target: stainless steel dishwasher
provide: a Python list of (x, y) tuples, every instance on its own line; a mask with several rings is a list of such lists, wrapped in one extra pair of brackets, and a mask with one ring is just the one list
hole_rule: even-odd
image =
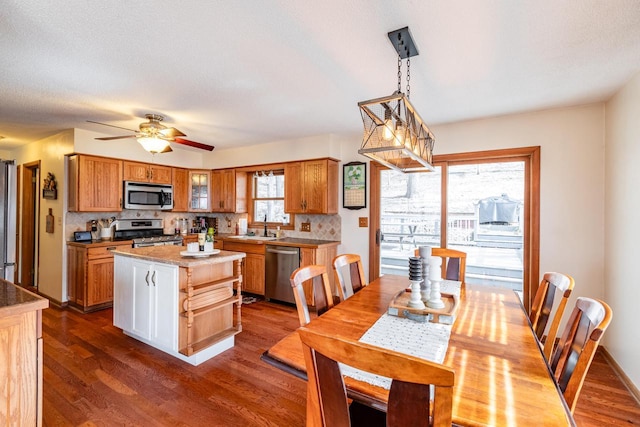
[(300, 264), (300, 249), (297, 247), (292, 247), (271, 245), (267, 245), (265, 256), (265, 297), (269, 300), (275, 300), (287, 302), (295, 304), (293, 293), (289, 280), (292, 272), (299, 268)]

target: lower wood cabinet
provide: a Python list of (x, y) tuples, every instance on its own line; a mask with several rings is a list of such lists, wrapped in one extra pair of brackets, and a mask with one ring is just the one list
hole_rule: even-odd
[(86, 312), (111, 307), (113, 299), (114, 265), (112, 250), (120, 246), (131, 246), (131, 241), (107, 242), (94, 244), (68, 243), (68, 282), (67, 295), (69, 303)]
[(260, 244), (237, 242), (226, 240), (224, 243), (224, 250), (247, 253), (243, 265), (243, 284), (242, 293), (246, 292), (264, 296), (265, 294), (265, 245), (261, 243)]
[[(337, 253), (337, 245), (332, 245), (328, 246), (323, 246), (316, 248), (301, 248), (300, 253), (301, 262), (300, 263), (301, 267), (312, 265), (325, 265), (331, 287), (333, 295), (337, 295), (337, 291), (334, 282), (334, 278), (332, 262)], [(314, 298), (314, 294), (312, 291), (312, 281), (310, 280), (303, 284), (304, 289), (307, 300), (307, 304), (311, 306), (315, 306)]]

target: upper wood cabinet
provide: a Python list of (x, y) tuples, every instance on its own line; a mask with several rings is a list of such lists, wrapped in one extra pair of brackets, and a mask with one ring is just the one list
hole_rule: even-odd
[(211, 212), (243, 213), (247, 211), (247, 201), (246, 197), (247, 185), (247, 176), (246, 172), (238, 172), (234, 169), (224, 169), (220, 170), (213, 170), (211, 176), (211, 184), (212, 201)]
[(333, 214), (338, 212), (338, 161), (331, 159), (321, 159), (289, 163), (285, 164), (285, 212), (292, 213), (323, 214)]
[(145, 182), (167, 184), (172, 184), (172, 169), (171, 167), (145, 163), (127, 161), (123, 161), (123, 180), (126, 181)]
[(173, 212), (187, 212), (189, 207), (189, 170), (182, 168), (172, 168), (172, 175), (173, 195), (174, 203)]
[(211, 180), (211, 171), (205, 170), (191, 170), (189, 173), (189, 212), (211, 212), (210, 206), (211, 198), (210, 190)]
[(82, 212), (113, 212), (122, 210), (123, 174), (123, 161), (114, 159), (84, 155), (73, 155), (68, 157), (68, 182), (69, 186), (68, 201), (68, 210)]

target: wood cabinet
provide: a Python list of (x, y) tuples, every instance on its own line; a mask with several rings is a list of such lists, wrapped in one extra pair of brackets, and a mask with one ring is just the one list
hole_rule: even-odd
[[(330, 282), (333, 295), (337, 295), (337, 291), (335, 287), (332, 262), (337, 253), (337, 244), (335, 245), (329, 245), (316, 248), (300, 248), (300, 256), (301, 260), (300, 265), (302, 267), (310, 265), (325, 265)], [(315, 305), (314, 300), (314, 295), (312, 291), (312, 281), (308, 281), (303, 284), (307, 300), (307, 304), (312, 306)]]
[(122, 194), (123, 190), (122, 179), (123, 162), (119, 160), (85, 155), (71, 155), (68, 159), (68, 182), (69, 186), (68, 201), (68, 211), (87, 212), (114, 212), (122, 210)]
[(189, 173), (189, 205), (188, 212), (210, 212), (210, 206), (211, 198), (210, 194), (211, 176), (211, 171), (199, 170), (191, 170)]
[(247, 211), (247, 173), (238, 171), (234, 169), (223, 169), (221, 170), (213, 170), (211, 177), (212, 204), (211, 208), (212, 212), (243, 213)]
[(174, 203), (173, 212), (187, 212), (189, 207), (189, 170), (182, 168), (172, 168), (172, 175), (173, 195)]
[(42, 310), (48, 308), (48, 300), (25, 290), (5, 280), (0, 279), (0, 348), (0, 359), (2, 363), (0, 370), (0, 387), (3, 391), (0, 395), (0, 424), (10, 426), (42, 426), (43, 354), (42, 329), (41, 324)]
[(333, 214), (338, 212), (338, 161), (331, 159), (321, 159), (308, 161), (294, 162), (285, 164), (285, 212), (292, 213), (323, 214)]
[(67, 296), (69, 303), (87, 312), (111, 307), (113, 300), (114, 264), (112, 250), (120, 246), (131, 247), (131, 241), (108, 242), (92, 245), (77, 243), (69, 243), (67, 249), (68, 277)]
[(151, 183), (172, 184), (172, 168), (168, 166), (164, 166), (153, 164), (127, 161), (123, 161), (123, 181), (147, 182)]
[(239, 242), (234, 242), (228, 240), (224, 242), (224, 250), (228, 251), (243, 252), (247, 254), (243, 264), (243, 292), (247, 292), (264, 296), (265, 294), (265, 244), (259, 244)]

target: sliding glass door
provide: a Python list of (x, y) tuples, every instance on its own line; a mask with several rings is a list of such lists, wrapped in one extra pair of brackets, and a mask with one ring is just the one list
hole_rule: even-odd
[(373, 163), (371, 169), (371, 224), (376, 224), (371, 233), (370, 279), (386, 274), (407, 275), (408, 257), (413, 255), (415, 248), (422, 245), (447, 247), (467, 252), (466, 283), (507, 287), (523, 293), (523, 299), (528, 308), (530, 295), (537, 287), (539, 210), (539, 148), (504, 150), (435, 157), (436, 172), (403, 174)]

